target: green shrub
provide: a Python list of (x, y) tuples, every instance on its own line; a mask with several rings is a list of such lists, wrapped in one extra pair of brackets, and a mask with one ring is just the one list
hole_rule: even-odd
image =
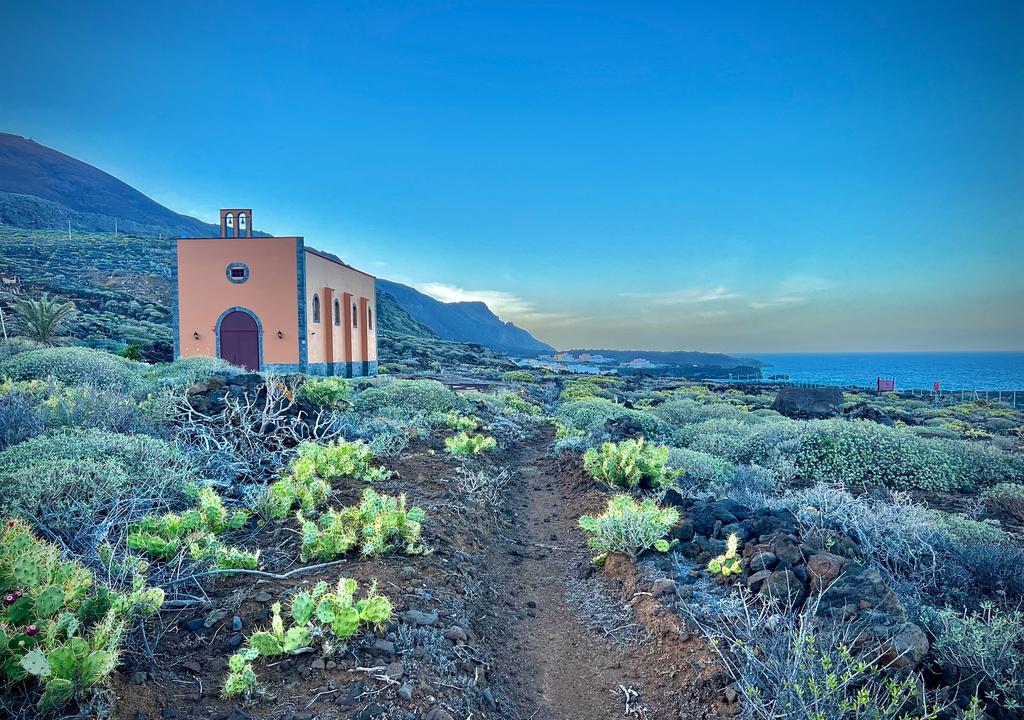
[[(11, 520), (0, 525), (0, 595), (5, 596), (0, 611), (0, 667), (10, 684), (36, 683), (43, 689), (36, 705), (41, 713), (54, 711), (70, 702), (82, 691), (102, 684), (116, 666), (122, 638), (133, 619), (155, 613), (163, 603), (163, 590), (146, 588), (141, 576), (136, 576), (130, 592), (121, 593), (97, 582), (85, 568), (75, 562), (62, 559), (60, 549), (33, 536), (25, 523)], [(14, 706), (4, 702), (5, 709), (13, 712)]]
[(179, 358), (170, 363), (161, 363), (150, 366), (146, 374), (146, 378), (156, 389), (170, 389), (175, 390), (186, 389), (198, 383), (203, 382), (217, 376), (230, 378), (246, 372), (243, 368), (231, 364), (219, 358), (200, 356)]
[(608, 399), (612, 397), (612, 393), (602, 387), (600, 383), (595, 382), (588, 378), (577, 378), (568, 381), (564, 386), (562, 391), (559, 396), (560, 402), (569, 402), (586, 399), (595, 398), (603, 398)]
[(299, 398), (319, 407), (335, 408), (342, 407), (346, 404), (352, 392), (351, 385), (345, 379), (337, 377), (306, 379), (298, 392)]
[(502, 414), (521, 414), (533, 416), (539, 416), (542, 412), (541, 407), (531, 402), (520, 395), (514, 393), (504, 392), (498, 394), (496, 397), (500, 404)]
[(536, 378), (531, 372), (523, 370), (506, 371), (502, 376), (504, 380), (511, 382), (516, 382), (531, 383), (536, 382)]
[(589, 535), (588, 545), (600, 553), (593, 561), (602, 562), (610, 552), (625, 554), (634, 560), (645, 551), (652, 548), (660, 552), (667, 552), (672, 546), (665, 537), (671, 528), (679, 522), (680, 514), (673, 508), (660, 508), (651, 499), (638, 502), (627, 495), (618, 495), (609, 500), (605, 513), (596, 516), (584, 515), (579, 520), (580, 527)]
[(420, 540), (425, 514), (419, 507), (407, 508), (404, 494), (397, 497), (380, 495), (367, 487), (359, 505), (328, 511), (317, 522), (303, 517), (301, 510), (298, 515), (303, 535), (301, 557), (303, 562), (313, 559), (326, 562), (358, 548), (364, 556), (377, 556), (400, 551), (406, 554), (420, 554), (426, 551)]
[(493, 450), (497, 444), (493, 437), (482, 435), (470, 435), (463, 431), (453, 436), (446, 438), (444, 442), (446, 449), (450, 454), (458, 456), (475, 456), (487, 451)]
[(270, 628), (255, 632), (248, 640), (246, 647), (229, 659), (229, 673), (222, 688), (222, 697), (230, 698), (249, 694), (258, 687), (258, 680), (251, 663), (259, 657), (268, 658), (294, 653), (308, 647), (314, 637), (329, 634), (343, 643), (356, 635), (362, 629), (380, 629), (390, 620), (393, 610), (391, 602), (377, 591), (374, 582), (362, 599), (355, 600), (359, 585), (354, 579), (340, 578), (334, 591), (329, 593), (327, 583), (321, 581), (310, 590), (297, 593), (291, 601), (290, 612), (291, 627), (286, 630), (280, 603), (273, 604)]
[(668, 467), (680, 472), (687, 483), (700, 488), (728, 488), (737, 474), (736, 466), (728, 461), (703, 452), (682, 448), (669, 448)]
[(853, 485), (880, 485), (897, 489), (919, 489), (933, 491), (965, 491), (986, 487), (1021, 477), (1024, 472), (1024, 459), (1004, 452), (986, 444), (919, 437), (902, 429), (889, 427), (869, 421), (826, 420), (812, 422), (809, 435), (802, 445), (797, 459), (798, 471), (803, 478), (814, 481), (837, 481)]
[(1016, 483), (1000, 483), (986, 490), (982, 496), (987, 506), (991, 508), (1005, 513), (1019, 523), (1024, 523), (1024, 485)]
[(682, 472), (668, 468), (669, 448), (650, 444), (642, 438), (626, 440), (619, 443), (605, 443), (598, 449), (591, 448), (584, 454), (584, 468), (596, 479), (614, 486), (630, 489), (642, 488), (649, 489), (659, 489), (669, 486)]
[(453, 391), (441, 383), (433, 380), (388, 379), (380, 379), (375, 386), (369, 387), (356, 395), (353, 401), (354, 410), (363, 416), (381, 414), (410, 418), (462, 409), (464, 404)]
[(22, 353), (0, 362), (0, 377), (9, 377), (16, 380), (46, 379), (51, 377), (67, 385), (91, 384), (130, 394), (137, 394), (145, 390), (143, 374), (147, 366), (110, 353), (79, 347), (59, 347), (34, 350)]
[(1002, 611), (986, 603), (979, 612), (974, 613), (950, 609), (927, 609), (924, 616), (932, 637), (931, 653), (934, 660), (941, 668), (954, 671), (961, 681), (972, 687), (980, 686), (987, 700), (997, 705), (1008, 713), (1020, 712), (1024, 707), (1024, 612), (1017, 610)]
[(128, 344), (126, 347), (116, 353), (118, 356), (135, 361), (142, 361), (141, 345), (135, 344)]
[(610, 420), (624, 420), (639, 428), (644, 436), (651, 440), (666, 441), (673, 437), (673, 430), (668, 424), (649, 411), (626, 408), (608, 400), (595, 398), (576, 401), (562, 404), (555, 413), (555, 420), (563, 429), (563, 436), (575, 434), (598, 435), (604, 432), (604, 426)]
[(450, 429), (467, 432), (476, 430), (480, 424), (479, 418), (463, 415), (454, 411), (450, 411), (441, 416), (444, 426)]
[(716, 618), (712, 627), (702, 622), (703, 629), (740, 697), (741, 719), (776, 718), (791, 720), (936, 720), (938, 713), (925, 695), (921, 678), (913, 674), (894, 671), (886, 648), (866, 634), (862, 625), (848, 620), (816, 617), (811, 609), (798, 614), (770, 612), (748, 605), (745, 611)]
[(191, 463), (182, 453), (165, 441), (142, 435), (124, 435), (89, 429), (69, 429), (37, 436), (0, 452), (0, 510), (7, 512), (23, 511), (35, 515), (47, 515), (51, 529), (72, 530), (95, 522), (116, 503), (133, 502), (148, 504), (179, 497), (186, 483), (196, 480)]

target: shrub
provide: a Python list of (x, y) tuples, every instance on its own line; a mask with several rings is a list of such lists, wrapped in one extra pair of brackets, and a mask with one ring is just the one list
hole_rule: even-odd
[(516, 382), (531, 383), (536, 382), (536, 378), (531, 372), (522, 370), (506, 371), (502, 376), (504, 380), (511, 382)]
[(27, 387), (30, 383), (22, 382), (16, 383), (9, 381), (0, 382), (0, 451), (43, 432), (46, 427), (46, 412), (39, 393), (35, 388)]
[(670, 448), (667, 465), (680, 472), (687, 484), (703, 489), (730, 487), (736, 475), (736, 466), (728, 461), (703, 452), (682, 448)]
[(602, 562), (609, 553), (622, 553), (635, 560), (643, 552), (652, 548), (660, 552), (667, 552), (671, 545), (665, 537), (670, 529), (680, 521), (680, 514), (673, 508), (659, 508), (657, 504), (650, 500), (639, 502), (624, 494), (612, 498), (603, 514), (595, 516), (585, 515), (579, 519), (579, 525), (589, 536), (588, 543), (591, 548), (598, 550), (600, 554), (594, 558), (594, 562)]
[(562, 404), (555, 413), (556, 422), (562, 427), (562, 435), (583, 434), (598, 436), (604, 434), (604, 426), (610, 420), (620, 420), (628, 422), (639, 429), (643, 436), (649, 439), (660, 441), (671, 439), (673, 434), (672, 428), (655, 415), (648, 411), (631, 409), (604, 399), (587, 399)]
[(924, 616), (933, 637), (931, 649), (935, 662), (944, 669), (951, 669), (959, 675), (960, 681), (972, 686), (980, 685), (987, 699), (1010, 713), (1024, 710), (1024, 613), (1017, 610), (1001, 611), (986, 603), (979, 612), (974, 613), (954, 610), (949, 608), (927, 610)]
[(649, 489), (660, 489), (668, 486), (681, 474), (679, 470), (673, 470), (668, 467), (669, 449), (663, 446), (652, 445), (641, 438), (634, 440), (626, 440), (619, 443), (605, 443), (598, 449), (589, 449), (584, 456), (584, 467), (594, 478), (614, 486), (632, 489), (642, 488)]
[(326, 377), (324, 378), (308, 379), (304, 382), (299, 391), (299, 398), (317, 406), (332, 408), (343, 407), (352, 393), (351, 386), (345, 379), (337, 377)]
[(118, 356), (135, 361), (142, 361), (141, 345), (135, 344), (128, 344), (121, 350), (116, 353)]
[(741, 698), (739, 717), (745, 720), (764, 718), (783, 718), (790, 720), (934, 720), (938, 713), (927, 705), (921, 679), (915, 675), (895, 672), (885, 647), (865, 635), (861, 627), (844, 619), (822, 619), (814, 616), (815, 604), (797, 614), (778, 613), (775, 609), (746, 606), (745, 611), (718, 618), (712, 625), (698, 618), (697, 622), (711, 642)]
[(364, 556), (377, 556), (399, 551), (409, 554), (420, 554), (426, 551), (420, 540), (425, 514), (419, 507), (407, 508), (404, 494), (397, 497), (380, 495), (367, 487), (359, 505), (327, 511), (317, 523), (298, 514), (303, 534), (301, 556), (303, 562), (313, 559), (324, 561), (333, 559), (358, 548)]
[(813, 481), (836, 481), (856, 485), (880, 485), (897, 489), (913, 488), (934, 491), (970, 490), (989, 486), (1021, 476), (1024, 471), (1024, 460), (981, 443), (922, 438), (898, 428), (892, 428), (869, 421), (824, 420), (812, 422), (811, 433), (802, 446), (797, 460), (800, 476)]
[(1000, 483), (986, 490), (982, 496), (987, 506), (994, 510), (1003, 512), (1019, 523), (1024, 523), (1024, 485), (1013, 483)]
[(16, 380), (44, 379), (51, 377), (67, 385), (78, 385), (89, 384), (130, 394), (138, 394), (146, 388), (142, 378), (145, 365), (105, 352), (79, 347), (62, 347), (33, 350), (16, 355), (0, 363), (0, 377), (6, 376)]
[(500, 411), (505, 414), (520, 414), (533, 416), (537, 416), (541, 414), (542, 410), (539, 406), (519, 395), (514, 393), (504, 392), (496, 395), (501, 407)]
[(391, 619), (393, 608), (388, 598), (378, 593), (374, 582), (363, 598), (357, 601), (358, 583), (352, 579), (340, 578), (334, 592), (329, 592), (327, 583), (321, 582), (308, 591), (301, 591), (292, 598), (290, 609), (291, 626), (286, 630), (281, 614), (281, 603), (274, 603), (270, 628), (256, 632), (249, 638), (246, 648), (229, 659), (229, 672), (222, 689), (222, 695), (227, 698), (250, 694), (259, 684), (251, 663), (259, 657), (267, 658), (293, 653), (308, 647), (314, 636), (323, 636), (327, 630), (338, 640), (346, 641), (363, 629), (379, 629)]
[(478, 418), (464, 415), (454, 411), (449, 411), (442, 416), (442, 421), (447, 428), (462, 431), (475, 431), (479, 426), (480, 422)]
[(187, 547), (194, 561), (211, 560), (216, 569), (234, 569), (238, 568), (255, 569), (258, 565), (259, 551), (254, 553), (224, 545), (215, 537), (226, 531), (242, 528), (250, 517), (248, 512), (240, 510), (229, 513), (217, 492), (208, 486), (197, 491), (197, 506), (180, 515), (172, 513), (146, 516), (129, 528), (126, 542), (130, 549), (141, 551), (160, 559), (169, 560), (177, 556), (182, 549)]
[(445, 439), (444, 443), (447, 451), (452, 455), (468, 457), (478, 455), (486, 451), (493, 450), (497, 444), (493, 437), (482, 435), (470, 435), (463, 431)]
[(203, 356), (179, 358), (170, 363), (162, 363), (151, 366), (147, 372), (146, 377), (151, 383), (160, 389), (182, 390), (217, 376), (228, 377), (233, 377), (246, 372), (241, 368), (221, 359)]
[[(131, 620), (157, 612), (163, 602), (163, 590), (146, 588), (140, 575), (136, 577), (129, 592), (121, 593), (98, 583), (87, 570), (76, 562), (63, 560), (57, 547), (34, 537), (24, 523), (11, 520), (0, 526), (0, 595), (5, 596), (0, 611), (0, 664), (8, 682), (25, 683), (34, 680), (43, 688), (36, 707), (44, 713), (58, 709), (74, 699), (79, 692), (103, 683), (116, 665), (122, 638)], [(5, 708), (13, 711), (13, 707), (5, 703)]]
[(361, 415), (388, 414), (396, 414), (400, 417), (408, 418), (462, 409), (463, 404), (455, 393), (440, 382), (428, 380), (385, 379), (357, 394), (353, 401), (354, 410)]
[(560, 402), (569, 402), (586, 399), (595, 398), (612, 398), (612, 393), (602, 387), (599, 383), (593, 382), (587, 378), (578, 378), (570, 380), (566, 383), (559, 397)]
[(22, 511), (46, 519), (51, 529), (74, 532), (84, 527), (94, 527), (107, 511), (116, 504), (137, 505), (143, 512), (159, 502), (179, 497), (186, 482), (196, 480), (191, 464), (180, 452), (167, 442), (143, 435), (124, 435), (89, 429), (69, 429), (38, 436), (0, 452), (0, 509), (7, 512)]

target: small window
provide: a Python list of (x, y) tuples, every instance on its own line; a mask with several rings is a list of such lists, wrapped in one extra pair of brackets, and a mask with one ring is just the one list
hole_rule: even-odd
[(358, 313), (356, 304), (353, 302), (352, 309), (352, 328), (358, 328), (357, 315)]
[(373, 325), (372, 308), (368, 308), (367, 312), (368, 314), (368, 321), (367, 325), (369, 330), (373, 330)]
[(340, 326), (341, 322), (340, 311), (340, 302), (336, 299), (333, 304), (334, 320), (334, 325)]
[(228, 265), (225, 272), (227, 279), (234, 284), (241, 284), (248, 280), (250, 275), (248, 266), (244, 263), (240, 262), (233, 262)]
[(320, 323), (320, 300), (318, 295), (314, 294), (312, 302), (312, 314), (314, 323)]

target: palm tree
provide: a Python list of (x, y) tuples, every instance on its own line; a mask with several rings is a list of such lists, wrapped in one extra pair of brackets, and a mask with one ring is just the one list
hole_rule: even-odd
[(36, 300), (22, 298), (15, 301), (14, 308), (28, 336), (32, 339), (45, 344), (51, 344), (58, 329), (75, 314), (76, 310), (73, 302), (60, 303), (56, 298), (50, 298), (47, 294), (43, 294), (41, 298)]

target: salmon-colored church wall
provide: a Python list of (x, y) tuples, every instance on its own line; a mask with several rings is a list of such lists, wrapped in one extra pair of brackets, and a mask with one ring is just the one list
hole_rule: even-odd
[[(245, 307), (257, 316), (263, 331), (263, 364), (299, 364), (297, 237), (276, 237), (271, 238), (235, 238), (181, 239), (177, 240), (178, 268), (178, 301), (179, 355), (184, 357), (201, 355), (216, 356), (216, 323), (222, 313), (232, 307)], [(248, 280), (234, 284), (228, 278), (228, 265), (242, 262), (248, 269)], [(199, 340), (194, 339), (193, 332), (198, 332)]]
[[(334, 362), (377, 361), (376, 329), (375, 277), (361, 271), (340, 264), (307, 250), (305, 254), (306, 262), (306, 287), (308, 346), (308, 363), (328, 363), (331, 355)], [(358, 309), (361, 303), (371, 310), (374, 318), (373, 328), (363, 335), (365, 317), (358, 316), (358, 328), (351, 327), (351, 304), (353, 300)], [(314, 294), (319, 296), (321, 304), (321, 323), (312, 322), (312, 305)], [(339, 302), (341, 314), (341, 324), (334, 326), (334, 309), (333, 302), (336, 298)], [(330, 339), (333, 352), (329, 354), (325, 344)], [(351, 357), (348, 356), (348, 342), (351, 342)], [(346, 295), (352, 298), (346, 303)], [(332, 302), (324, 301), (328, 296)], [(330, 332), (326, 324), (331, 324)]]

